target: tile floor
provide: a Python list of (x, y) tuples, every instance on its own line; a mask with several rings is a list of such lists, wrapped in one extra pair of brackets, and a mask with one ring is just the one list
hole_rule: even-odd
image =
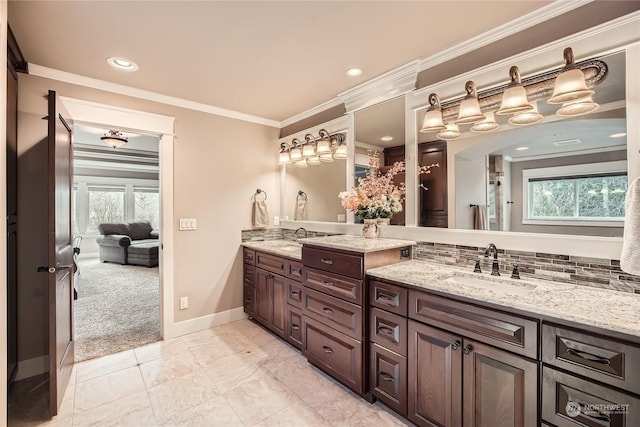
[(193, 334), (80, 363), (76, 365), (59, 414), (51, 421), (46, 416), (48, 383), (45, 377), (35, 377), (17, 386), (9, 403), (9, 426), (186, 426), (394, 426), (413, 425), (379, 403), (371, 405), (308, 363), (298, 351), (249, 320), (242, 320)]

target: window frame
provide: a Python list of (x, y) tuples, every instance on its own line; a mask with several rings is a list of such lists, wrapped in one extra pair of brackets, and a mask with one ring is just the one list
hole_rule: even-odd
[(596, 218), (592, 219), (586, 218), (575, 219), (549, 218), (531, 218), (529, 210), (529, 184), (531, 179), (547, 178), (551, 179), (564, 177), (568, 178), (589, 175), (597, 176), (601, 174), (624, 173), (628, 174), (627, 165), (627, 160), (598, 163), (592, 163), (575, 165), (528, 169), (523, 169), (522, 174), (522, 225), (548, 225), (571, 226), (594, 227), (624, 227), (624, 219), (619, 220)]

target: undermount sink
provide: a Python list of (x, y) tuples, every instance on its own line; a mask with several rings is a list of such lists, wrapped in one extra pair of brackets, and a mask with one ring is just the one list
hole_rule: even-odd
[(536, 285), (528, 282), (521, 281), (518, 279), (512, 279), (493, 276), (483, 276), (479, 274), (469, 273), (458, 273), (456, 272), (442, 280), (445, 282), (462, 286), (467, 286), (489, 290), (503, 292), (511, 294), (526, 294), (537, 287)]

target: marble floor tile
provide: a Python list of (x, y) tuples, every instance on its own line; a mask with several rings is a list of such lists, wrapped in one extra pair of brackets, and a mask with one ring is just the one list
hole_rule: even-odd
[(75, 366), (76, 372), (75, 381), (82, 382), (121, 370), (127, 368), (136, 366), (138, 363), (133, 350), (130, 350), (122, 352), (98, 358), (78, 363)]
[(132, 395), (119, 399), (86, 411), (75, 414), (73, 420), (73, 427), (143, 427), (150, 427), (158, 425), (152, 408), (151, 403), (146, 391), (142, 391)]
[(137, 348), (133, 350), (135, 354), (138, 363), (141, 364), (146, 363), (150, 361), (159, 359), (170, 358), (188, 351), (188, 349), (184, 341), (180, 338), (166, 341), (160, 341)]
[(298, 396), (302, 398), (310, 394), (316, 392), (319, 388), (330, 387), (334, 384), (328, 379), (326, 374), (322, 373), (320, 370), (314, 367), (305, 360), (299, 361), (293, 361), (280, 367), (273, 372), (274, 376)]
[(369, 427), (373, 426), (380, 427), (391, 427), (416, 426), (412, 423), (378, 402), (372, 406), (373, 413), (365, 417), (353, 425), (353, 427)]
[(236, 413), (243, 423), (247, 426), (253, 425), (267, 418), (295, 402), (299, 400), (294, 394), (269, 374), (267, 374), (260, 378), (243, 384), (223, 394), (229, 405)]
[(359, 422), (366, 417), (373, 415), (375, 412), (375, 407), (341, 385), (328, 383), (301, 398), (325, 419), (333, 425), (338, 427), (345, 426), (351, 426)]
[[(331, 424), (316, 412), (307, 404), (301, 400), (298, 400), (255, 425), (257, 427), (299, 427), (303, 425), (306, 427), (331, 427)], [(367, 427), (376, 426), (374, 423)]]
[(260, 379), (269, 373), (262, 365), (265, 355), (260, 353), (250, 352), (245, 352), (226, 356), (216, 359), (215, 362), (208, 364), (203, 367), (209, 377), (221, 393), (227, 392), (234, 388), (242, 385), (246, 383)]
[(144, 382), (137, 366), (128, 368), (79, 383), (76, 384), (74, 403), (74, 412), (76, 413), (92, 409), (105, 404), (145, 390)]
[(149, 396), (155, 414), (159, 421), (163, 421), (183, 411), (196, 406), (207, 400), (214, 398), (218, 395), (216, 387), (206, 374), (203, 368), (199, 368), (189, 375), (169, 381), (148, 389)]
[(167, 427), (177, 427), (188, 426), (192, 427), (201, 426), (230, 427), (245, 427), (233, 410), (222, 396), (217, 396), (202, 403), (196, 406), (185, 410), (162, 422), (160, 426)]
[(185, 350), (160, 359), (153, 360), (140, 365), (139, 368), (147, 388), (153, 387), (163, 383), (169, 381), (189, 375), (199, 366), (190, 351)]

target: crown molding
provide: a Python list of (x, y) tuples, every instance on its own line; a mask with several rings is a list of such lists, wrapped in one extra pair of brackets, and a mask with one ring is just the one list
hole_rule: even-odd
[(569, 0), (565, 1), (556, 1), (533, 11), (484, 33), (449, 48), (424, 59), (420, 60), (419, 71), (423, 71), (482, 47), (505, 38), (582, 6), (592, 2), (592, 0)]
[(80, 75), (29, 63), (29, 74), (36, 76), (100, 90), (174, 106), (187, 109), (244, 121), (273, 127), (280, 128), (280, 122), (273, 120), (202, 103), (197, 102), (153, 92)]
[(343, 101), (345, 105), (347, 114), (396, 97), (415, 89), (419, 61), (415, 60), (376, 77), (337, 95), (337, 98)]
[(315, 115), (323, 112), (338, 105), (342, 104), (342, 100), (336, 97), (330, 100), (309, 109), (288, 118), (280, 122), (280, 127), (283, 128)]

